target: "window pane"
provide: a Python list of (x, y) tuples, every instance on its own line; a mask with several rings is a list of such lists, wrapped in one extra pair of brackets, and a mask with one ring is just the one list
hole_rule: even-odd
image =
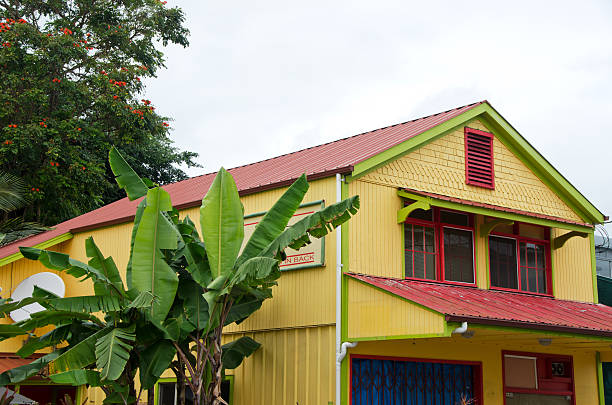
[(405, 269), (406, 277), (414, 277), (413, 268), (413, 253), (410, 251), (406, 251), (405, 254)]
[(409, 218), (411, 218), (428, 221), (433, 221), (433, 212), (430, 208), (430, 210), (425, 211), (421, 209), (416, 209), (410, 213)]
[(426, 278), (430, 280), (436, 280), (436, 256), (433, 254), (426, 254)]
[(523, 288), (523, 290), (526, 290), (532, 292), (536, 292), (538, 291), (537, 284), (537, 270), (534, 268), (530, 268), (528, 272), (528, 277), (527, 275), (528, 281), (528, 285), (527, 289)]
[(421, 278), (425, 278), (425, 257), (424, 259), (425, 254), (421, 252), (414, 252), (414, 277)]
[(444, 272), (446, 280), (470, 283), (474, 283), (473, 260), (473, 250), (472, 233), (471, 231), (448, 228), (444, 228)]
[(175, 383), (159, 383), (159, 400), (158, 405), (174, 405), (175, 395)]
[(512, 239), (490, 236), (489, 241), (490, 273), (492, 286), (514, 289), (518, 289), (517, 268), (517, 264), (516, 241)]
[(418, 251), (424, 251), (424, 227), (416, 225), (414, 227), (413, 225), (414, 233), (414, 246), (413, 250)]
[(543, 269), (545, 268), (545, 247), (542, 245), (535, 245), (536, 249), (535, 248), (536, 258), (536, 267)]
[[(526, 249), (526, 253), (527, 259), (526, 265), (529, 267), (536, 267), (536, 259), (535, 246), (537, 245), (530, 243), (521, 243), (521, 249)], [(523, 266), (526, 263), (522, 263)]]
[(425, 247), (424, 251), (426, 252), (433, 253), (435, 252), (435, 236), (434, 238), (435, 233), (433, 228), (426, 227), (424, 229)]
[(440, 213), (440, 222), (448, 224), (458, 225), (465, 226), (469, 226), (469, 218), (468, 214), (466, 214), (455, 212), (445, 211), (441, 210)]
[(404, 238), (405, 248), (408, 249), (412, 250), (413, 246), (413, 235), (412, 230), (413, 232), (413, 226), (410, 224), (404, 224)]
[(547, 293), (547, 287), (546, 283), (545, 270), (538, 270), (538, 292), (541, 293)]

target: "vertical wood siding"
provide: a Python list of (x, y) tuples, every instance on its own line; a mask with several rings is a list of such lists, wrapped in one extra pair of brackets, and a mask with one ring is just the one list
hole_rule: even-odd
[(442, 335), (445, 331), (445, 323), (443, 315), (431, 311), (355, 280), (349, 279), (348, 332), (349, 339), (361, 338), (402, 336), (411, 335)]
[(288, 329), (262, 332), (225, 335), (226, 341), (231, 341), (243, 336), (249, 336), (262, 344), (261, 348), (245, 361), (238, 369), (227, 372), (234, 375), (234, 404), (245, 405), (276, 404), (280, 405), (293, 404), (305, 405), (312, 404), (327, 404), (334, 399), (334, 372), (335, 330), (333, 326)]
[[(589, 238), (572, 237), (560, 249), (552, 250), (554, 294), (556, 298), (563, 299), (590, 302), (594, 301), (591, 267), (590, 242)], [(554, 228), (550, 236), (555, 237), (564, 234), (566, 231)]]
[[(400, 187), (405, 187), (490, 204), (578, 221), (581, 221), (580, 217), (575, 213), (507, 148), (495, 137), (493, 142), (495, 175), (495, 190), (467, 185), (465, 179), (465, 148), (463, 126), (450, 133), (364, 176), (363, 180)], [(466, 125), (472, 128), (489, 131), (480, 121), (475, 120)]]
[(397, 189), (393, 187), (375, 184), (358, 180), (349, 184), (349, 195), (359, 194), (361, 207), (358, 213), (351, 219), (349, 241), (349, 267), (343, 271), (389, 277), (404, 278), (403, 266), (402, 225), (397, 223), (397, 212), (402, 206), (402, 201), (397, 195)]

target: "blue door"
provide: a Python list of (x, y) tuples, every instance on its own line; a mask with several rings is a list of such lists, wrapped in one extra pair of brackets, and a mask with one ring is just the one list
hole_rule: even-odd
[(476, 365), (415, 361), (393, 360), (370, 358), (351, 358), (351, 405), (445, 405), (478, 404), (474, 397), (479, 394), (474, 387), (475, 376), (480, 375)]

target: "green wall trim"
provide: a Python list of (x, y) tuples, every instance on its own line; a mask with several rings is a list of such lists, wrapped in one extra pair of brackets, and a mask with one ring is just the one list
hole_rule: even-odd
[(461, 114), (426, 131), (407, 140), (355, 165), (352, 173), (349, 177), (350, 182), (382, 166), (415, 149), (425, 145), (450, 132), (467, 121), (479, 115), (485, 111), (488, 106), (487, 104), (481, 104)]
[(597, 380), (599, 405), (605, 405), (604, 381), (603, 374), (603, 370), (600, 352), (597, 350), (596, 354)]
[[(44, 249), (53, 246), (70, 239), (74, 236), (69, 232), (67, 232), (33, 246), (34, 247), (40, 249)], [(4, 266), (24, 257), (19, 251), (15, 253), (0, 259), (0, 267)]]
[(504, 219), (512, 221), (518, 221), (532, 224), (583, 232), (593, 232), (591, 227), (572, 224), (534, 217), (487, 208), (458, 203), (421, 195), (399, 190), (397, 194), (401, 197), (413, 200), (423, 200), (433, 206), (452, 209), (482, 215)]
[(593, 288), (593, 303), (599, 303), (597, 283), (596, 260), (595, 252), (594, 229), (589, 234), (590, 251), (591, 261), (592, 284)]
[(381, 336), (377, 336), (356, 338), (352, 338), (349, 340), (358, 342), (369, 341), (383, 341), (392, 340), (413, 339), (438, 338), (449, 337), (450, 335), (449, 329), (445, 327), (445, 332), (441, 333), (433, 334), (411, 334), (401, 335)]
[(601, 336), (586, 334), (553, 331), (538, 329), (526, 329), (514, 327), (491, 325), (479, 324), (474, 321), (469, 323), (469, 328), (473, 329), (477, 332), (478, 329), (496, 330), (507, 332), (534, 334), (542, 336), (547, 336), (565, 338), (576, 338), (582, 340), (591, 340), (594, 342), (605, 342), (605, 344), (612, 343), (612, 337)]

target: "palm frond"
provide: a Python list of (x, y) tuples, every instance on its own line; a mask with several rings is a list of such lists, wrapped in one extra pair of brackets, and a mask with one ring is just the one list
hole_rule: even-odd
[(0, 171), (0, 211), (9, 212), (21, 208), (27, 201), (24, 195), (26, 188), (24, 181), (20, 178), (14, 175)]

